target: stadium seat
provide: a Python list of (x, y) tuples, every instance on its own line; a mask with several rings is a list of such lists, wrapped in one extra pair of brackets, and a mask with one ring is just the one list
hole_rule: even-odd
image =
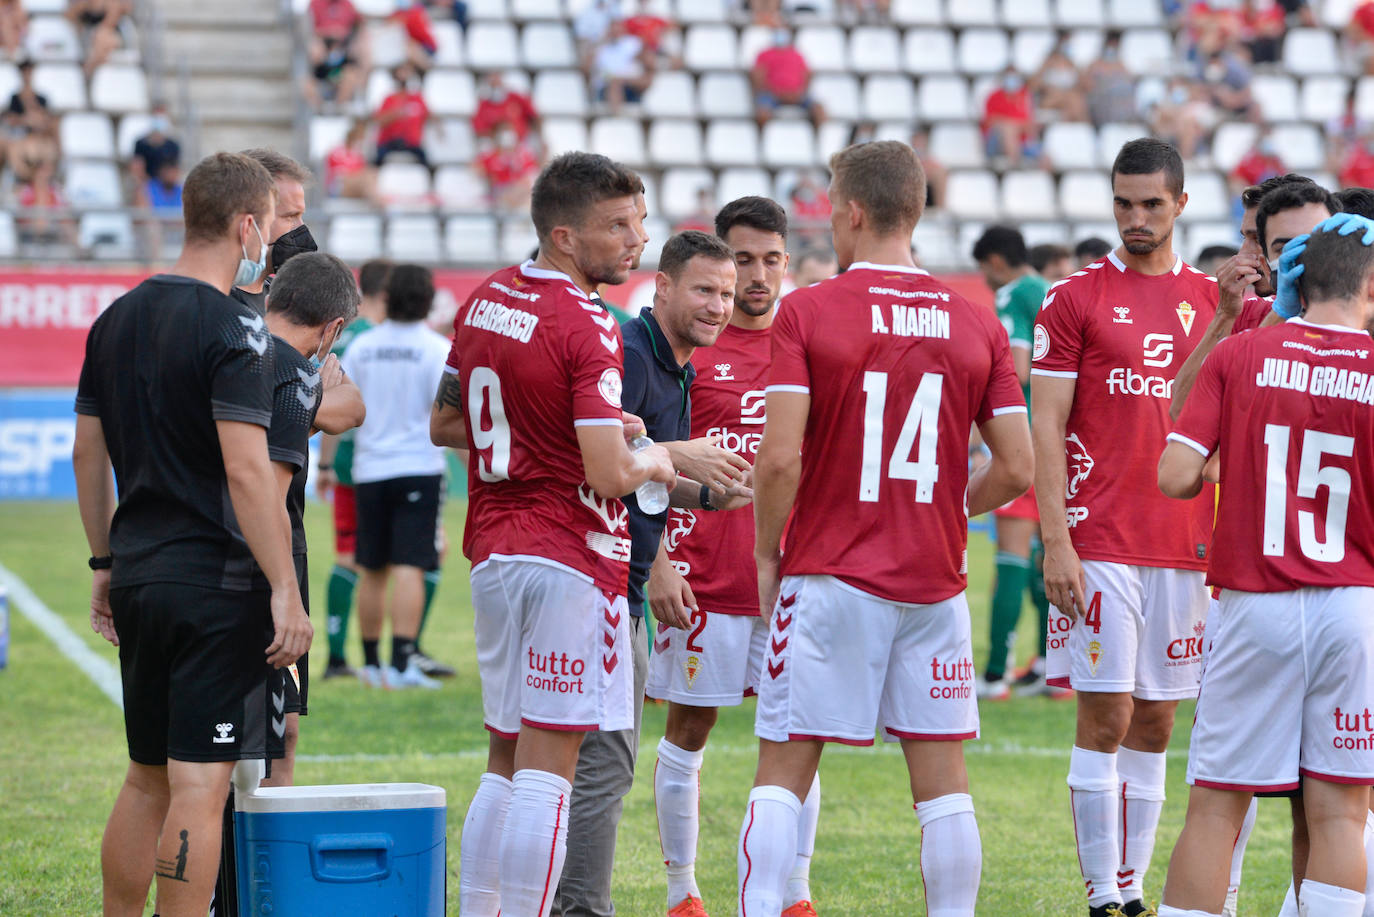
[(373, 21), (367, 25), (367, 45), (369, 49), (372, 66), (390, 70), (406, 60), (406, 34), (403, 26), (398, 23), (387, 21)]
[(1073, 225), (1066, 241), (1071, 246), (1082, 240), (1092, 237), (1098, 238), (1106, 241), (1113, 246), (1120, 244), (1119, 230), (1113, 220), (1099, 220), (1095, 221), (1078, 222)]
[(921, 118), (926, 121), (952, 120), (965, 121), (977, 117), (970, 103), (968, 85), (961, 76), (928, 76), (918, 81), (918, 110)]
[(1057, 42), (1056, 33), (1046, 29), (1020, 29), (1013, 34), (1011, 46), (1011, 63), (1021, 73), (1029, 76), (1037, 72)]
[(507, 263), (523, 263), (539, 245), (537, 234), (526, 218), (503, 220), (500, 237), (501, 243), (501, 260)]
[(373, 213), (338, 214), (330, 220), (327, 251), (348, 262), (359, 262), (379, 257), (382, 251), (382, 223), (380, 215)]
[(1345, 76), (1313, 76), (1304, 80), (1301, 89), (1299, 106), (1301, 119), (1323, 125), (1330, 120), (1340, 117), (1344, 113), (1346, 100), (1351, 87), (1350, 81)]
[(714, 193), (714, 178), (708, 169), (694, 168), (665, 169), (662, 179), (659, 204), (662, 212), (675, 220), (696, 211), (699, 192), (704, 189)]
[(512, 17), (520, 21), (535, 20), (562, 20), (565, 16), (560, 0), (510, 0), (510, 9)]
[(1321, 3), (1313, 5), (1319, 7), (1320, 21), (1329, 28), (1343, 31), (1349, 23), (1353, 12), (1364, 0), (1325, 0)]
[(511, 17), (505, 0), (467, 0), (469, 20), (474, 21), (490, 20), (499, 21), (506, 21)]
[(431, 190), (431, 175), (427, 168), (417, 163), (388, 161), (379, 167), (377, 178), (377, 194), (388, 208), (401, 209), (414, 209), (427, 208), (432, 205)]
[(904, 75), (891, 74), (870, 76), (865, 80), (863, 88), (863, 117), (876, 121), (910, 119), (916, 110), (916, 101), (911, 79)]
[[(584, 117), (589, 109), (587, 82), (584, 76), (577, 70), (541, 70), (535, 73), (532, 95), (533, 104), (541, 116), (562, 115)], [(666, 73), (655, 78), (655, 86), (671, 75)]]
[(1128, 141), (1150, 135), (1149, 129), (1144, 124), (1128, 123), (1109, 123), (1101, 126), (1098, 132), (1099, 167), (1110, 169), (1120, 148)]
[[(433, 63), (437, 67), (453, 68), (464, 66), (462, 34), (457, 22), (450, 20), (433, 21), (433, 29), (438, 47)], [(468, 14), (472, 17), (471, 3)]]
[(109, 259), (131, 260), (137, 257), (137, 247), (132, 220), (128, 212), (104, 212), (100, 213), (86, 213), (81, 216), (78, 228), (78, 241), (81, 248), (98, 258)]
[(1055, 19), (1061, 27), (1068, 28), (1090, 27), (1099, 28), (1106, 25), (1101, 0), (1055, 0)]
[(528, 95), (532, 92), (532, 80), (529, 72), (521, 69), (507, 69), (502, 72), (503, 84), (511, 90)]
[(661, 218), (651, 217), (645, 220), (645, 228), (649, 238), (642, 254), (641, 268), (657, 268), (663, 246), (672, 234), (671, 224)]
[(647, 162), (642, 126), (637, 119), (626, 117), (602, 117), (593, 121), (589, 135), (590, 151), (601, 154), (635, 167), (644, 166)]
[[(87, 108), (86, 81), (81, 69), (76, 64), (56, 63), (37, 63), (33, 73), (33, 83), (36, 91), (46, 97), (50, 108), (59, 111), (81, 110)], [(142, 104), (133, 109), (116, 104), (114, 111), (147, 110), (146, 89), (142, 98)], [(96, 74), (97, 79), (113, 65), (104, 65)], [(142, 80), (142, 72), (137, 70), (139, 79)], [(104, 104), (95, 106), (104, 109)], [(120, 68), (122, 72), (128, 68)]]
[(60, 15), (65, 13), (70, 5), (68, 0), (24, 0), (23, 10), (31, 16), (46, 14)]
[(1002, 177), (1001, 192), (1001, 211), (1007, 218), (1018, 221), (1052, 219), (1057, 213), (1055, 185), (1053, 179), (1047, 172), (1037, 169), (1007, 171)]
[[(657, 74), (647, 91), (643, 95), (641, 103), (644, 113), (651, 118), (673, 117), (678, 118), (696, 118), (696, 83), (689, 71), (669, 70)], [(569, 73), (570, 77), (578, 77), (577, 73)]]
[(1202, 249), (1212, 245), (1229, 245), (1238, 248), (1242, 240), (1237, 226), (1231, 222), (1199, 222), (1188, 225), (1187, 233), (1187, 248), (1180, 252), (1190, 264)]
[(1049, 28), (1052, 23), (1050, 0), (1003, 0), (1001, 15), (1001, 23), (1008, 28), (1015, 30), (1026, 28)]
[(1227, 219), (1231, 211), (1231, 202), (1226, 183), (1221, 174), (1213, 171), (1193, 171), (1188, 174), (1185, 187), (1188, 195), (1188, 202), (1180, 218), (1187, 222), (1221, 221)]
[(802, 167), (814, 165), (816, 161), (814, 129), (809, 121), (775, 119), (768, 122), (763, 129), (761, 142), (763, 163), (771, 167), (797, 166)]
[(1212, 157), (1214, 165), (1223, 172), (1228, 173), (1234, 168), (1244, 155), (1252, 149), (1258, 136), (1258, 125), (1236, 122), (1225, 122), (1217, 126), (1213, 136), (1212, 147)]
[(470, 120), (458, 118), (446, 118), (436, 123), (432, 121), (426, 126), (423, 141), (430, 164), (434, 166), (453, 164), (466, 164), (473, 160), (475, 152), (475, 142)]
[(504, 69), (519, 66), (519, 58), (515, 28), (511, 23), (491, 22), (474, 22), (469, 26), (466, 36), (466, 59), (468, 66), (480, 70)]
[(658, 118), (650, 121), (648, 135), (648, 161), (657, 166), (700, 166), (703, 161), (702, 139), (699, 125), (695, 120)]
[(906, 71), (915, 74), (946, 74), (955, 73), (957, 69), (955, 43), (952, 35), (948, 30), (919, 28), (909, 30), (904, 34), (903, 51), (903, 61)]
[(722, 205), (744, 196), (755, 195), (770, 196), (774, 193), (769, 174), (766, 170), (755, 168), (731, 168), (722, 170), (716, 185), (716, 199)]
[(7, 99), (20, 87), (20, 79), (16, 66), (12, 63), (0, 60), (0, 97)]
[(1336, 40), (1329, 30), (1317, 28), (1293, 28), (1288, 30), (1284, 38), (1282, 53), (1282, 67), (1285, 72), (1298, 76), (1337, 73), (1342, 71), (1342, 60)]
[(957, 236), (943, 220), (925, 217), (916, 226), (912, 239), (912, 244), (922, 263), (932, 265), (963, 263), (969, 260), (970, 252), (958, 250)]
[(1043, 244), (1064, 244), (1066, 240), (1070, 238), (1069, 227), (1062, 223), (1032, 220), (1021, 223), (1019, 228), (1028, 247)]
[(1298, 91), (1296, 81), (1291, 77), (1281, 74), (1258, 74), (1253, 77), (1251, 85), (1253, 95), (1260, 108), (1264, 120), (1269, 122), (1298, 120), (1299, 114)]
[(1173, 41), (1168, 32), (1160, 29), (1133, 29), (1124, 31), (1121, 42), (1121, 59), (1126, 69), (1135, 74), (1143, 74), (1167, 72), (1172, 66), (1177, 57)]
[(697, 24), (689, 27), (685, 35), (683, 57), (686, 68), (699, 72), (710, 70), (733, 70), (737, 67), (736, 52), (736, 33), (734, 27), (718, 24)]
[(849, 117), (858, 115), (861, 107), (860, 98), (860, 87), (857, 78), (850, 74), (836, 73), (832, 74), (819, 74), (813, 77), (810, 87), (810, 93), (826, 110), (833, 117)]
[(24, 51), (34, 61), (79, 62), (83, 56), (80, 42), (74, 28), (67, 19), (57, 16), (33, 16), (28, 23), (28, 29), (24, 37)]
[(445, 222), (444, 241), (444, 253), (449, 260), (461, 263), (489, 265), (499, 259), (498, 238), (498, 228), (494, 218), (484, 215), (461, 215), (449, 217)]
[(312, 162), (322, 162), (332, 150), (342, 143), (347, 133), (351, 119), (346, 116), (315, 115), (310, 118), (308, 129), (308, 143), (309, 157)]
[(578, 62), (572, 36), (567, 26), (560, 22), (536, 22), (525, 25), (521, 34), (521, 58), (530, 69), (541, 69), (553, 67), (576, 67)]
[(713, 72), (703, 74), (699, 80), (697, 89), (698, 109), (701, 116), (706, 119), (751, 117), (754, 109), (752, 92), (746, 75), (738, 72)]
[(961, 218), (972, 219), (995, 220), (999, 214), (999, 190), (997, 178), (992, 172), (984, 170), (963, 170), (950, 172), (947, 183), (946, 194), (948, 209)]
[(542, 135), (549, 154), (555, 156), (565, 152), (584, 150), (587, 148), (587, 133), (585, 120), (579, 118), (544, 118), (542, 126)]
[(803, 23), (808, 21), (829, 22), (835, 19), (834, 0), (784, 0), (781, 4), (782, 11), (785, 21)]
[(999, 13), (996, 0), (949, 0), (946, 10), (949, 23), (957, 28), (976, 26), (993, 26), (999, 23)]
[(1160, 3), (1142, 2), (1142, 0), (1108, 0), (1107, 21), (1117, 28), (1138, 27), (1151, 27), (1165, 25)]
[(813, 72), (836, 71), (845, 71), (848, 65), (845, 46), (845, 36), (842, 29), (832, 26), (806, 26), (797, 30), (794, 41), (796, 49), (801, 52), (810, 68)]
[(709, 164), (719, 167), (730, 166), (756, 166), (759, 162), (758, 136), (755, 122), (743, 120), (715, 120), (708, 123), (706, 138), (706, 158)]
[(109, 116), (98, 112), (71, 112), (61, 117), (60, 126), (60, 143), (63, 156), (70, 160), (84, 158), (110, 160), (116, 158), (114, 132)]
[(1067, 53), (1071, 60), (1080, 68), (1086, 68), (1100, 58), (1104, 40), (1104, 34), (1101, 29), (1081, 28), (1070, 31), (1067, 48)]
[(121, 159), (127, 159), (132, 155), (136, 142), (151, 131), (152, 115), (145, 113), (133, 113), (125, 115), (119, 119), (116, 137), (117, 156)]
[(1271, 135), (1276, 147), (1279, 151), (1283, 162), (1288, 169), (1307, 174), (1322, 168), (1327, 163), (1322, 137), (1317, 128), (1310, 124), (1296, 123), (1272, 125)]
[(853, 127), (850, 122), (829, 118), (817, 129), (817, 148), (818, 162), (828, 162), (830, 156), (848, 146)]
[(1357, 79), (1355, 86), (1356, 90), (1355, 110), (1358, 117), (1362, 120), (1367, 121), (1374, 120), (1374, 77), (1368, 76), (1362, 76)]
[(74, 208), (118, 208), (124, 205), (120, 176), (114, 164), (110, 162), (77, 161), (66, 164), (66, 194)]
[(644, 187), (643, 195), (645, 199), (645, 205), (647, 210), (651, 214), (658, 212), (658, 199), (657, 184), (654, 176), (641, 173), (640, 177)]
[(1006, 67), (1010, 59), (1010, 47), (1006, 32), (1000, 29), (982, 28), (971, 28), (963, 31), (959, 37), (957, 49), (958, 71), (967, 74), (982, 74), (999, 73)]
[(857, 27), (850, 32), (848, 54), (854, 71), (861, 73), (880, 73), (895, 72), (901, 69), (901, 57), (897, 31), (888, 27)]
[(748, 25), (739, 32), (738, 51), (738, 67), (745, 72), (751, 70), (759, 54), (773, 44), (774, 29), (768, 26), (756, 25)]
[(425, 76), (422, 93), (425, 101), (432, 114), (439, 116), (451, 115), (470, 116), (476, 109), (476, 89), (473, 74), (465, 70), (437, 70), (432, 70)]
[(1058, 122), (1047, 125), (1043, 135), (1044, 153), (1053, 169), (1058, 172), (1079, 169), (1091, 169), (1097, 166), (1097, 134), (1092, 125), (1084, 122)]
[(932, 157), (948, 168), (983, 168), (985, 164), (985, 144), (981, 133), (976, 125), (968, 122), (936, 123), (930, 130), (929, 151)]
[(726, 0), (678, 0), (676, 7), (676, 20), (681, 23), (719, 23), (727, 21), (729, 17), (729, 10)]
[(390, 16), (396, 9), (396, 0), (355, 0), (354, 6), (362, 16), (370, 18), (384, 18)]
[(387, 222), (385, 236), (385, 252), (388, 257), (400, 261), (438, 262), (442, 257), (439, 223), (436, 218), (428, 215), (409, 214), (390, 216)]
[(437, 169), (434, 178), (433, 192), (440, 209), (447, 211), (471, 211), (486, 210), (488, 205), (486, 184), (471, 168), (463, 166), (447, 166)]
[(904, 26), (916, 26), (939, 25), (943, 23), (941, 0), (893, 0), (890, 10), (890, 15), (894, 23)]
[(1113, 215), (1112, 191), (1110, 182), (1105, 172), (1084, 170), (1065, 173), (1060, 180), (1059, 192), (1060, 210), (1066, 217), (1076, 220), (1111, 220)]
[[(395, 82), (389, 72), (383, 68), (374, 68), (369, 73), (364, 89), (365, 108), (369, 111), (375, 111), (380, 104), (395, 88)], [(436, 70), (431, 72), (425, 77), (426, 81), (432, 78), (450, 75), (455, 71), (440, 71)], [(426, 100), (433, 112), (434, 107), (426, 94)]]

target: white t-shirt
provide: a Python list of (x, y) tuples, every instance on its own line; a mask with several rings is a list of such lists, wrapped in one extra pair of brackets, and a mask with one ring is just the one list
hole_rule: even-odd
[(446, 468), (443, 449), (432, 444), (429, 432), (430, 412), (449, 350), (448, 341), (421, 322), (401, 323), (388, 320), (355, 338), (342, 359), (343, 369), (360, 389), (367, 411), (365, 422), (356, 430), (352, 478), (359, 484), (402, 477), (443, 474)]

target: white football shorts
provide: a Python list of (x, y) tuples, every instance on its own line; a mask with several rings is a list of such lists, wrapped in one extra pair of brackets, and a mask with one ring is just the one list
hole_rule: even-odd
[(755, 693), (769, 635), (769, 623), (760, 617), (697, 611), (693, 616), (693, 627), (687, 630), (663, 627), (656, 633), (645, 688), (648, 697), (690, 706), (711, 707), (738, 706), (745, 697)]

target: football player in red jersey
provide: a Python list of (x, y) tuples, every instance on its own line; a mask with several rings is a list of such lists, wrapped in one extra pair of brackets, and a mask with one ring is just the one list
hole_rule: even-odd
[[(646, 690), (649, 696), (669, 701), (665, 737), (659, 742), (654, 787), (660, 841), (667, 872), (669, 917), (706, 917), (694, 873), (699, 825), (699, 780), (704, 747), (721, 706), (735, 706), (756, 690), (767, 638), (767, 621), (759, 615), (757, 580), (753, 564), (738, 562), (753, 555), (754, 532), (752, 507), (725, 513), (672, 509), (665, 541), (648, 583), (648, 601), (661, 621), (685, 621), (687, 627), (661, 627), (656, 637)], [(762, 197), (744, 197), (725, 206), (715, 217), (715, 232), (734, 250), (737, 273), (734, 313), (714, 345), (698, 349), (693, 358), (699, 370), (691, 389), (693, 438), (716, 437), (722, 446), (753, 462), (765, 421), (764, 393), (770, 368), (770, 331), (788, 265), (786, 212), (776, 202)], [(804, 801), (796, 860), (788, 880), (784, 914), (791, 917), (815, 914), (810, 901), (809, 870), (819, 806), (818, 778)]]
[(541, 242), (537, 259), (495, 273), (480, 285), (456, 315), (454, 342), (430, 420), (434, 443), (469, 450), (469, 503), (463, 550), (473, 563), (472, 588), (486, 728), (491, 732), (488, 766), (465, 817), (460, 867), (460, 907), (466, 916), (544, 917), (548, 912), (566, 852), (567, 812), (579, 747), (585, 731), (627, 729), (632, 723), (632, 680), (626, 600), (629, 548), (625, 509), (619, 498), (650, 479), (673, 485), (677, 479), (667, 452), (658, 446), (633, 454), (625, 442), (620, 401), (622, 353), (618, 323), (590, 296), (599, 283), (623, 283), (641, 246), (635, 196), (643, 187), (637, 175), (603, 156), (570, 152), (550, 162), (534, 185), (531, 215)]
[(1173, 222), (1184, 209), (1183, 166), (1176, 148), (1147, 137), (1124, 144), (1112, 168), (1114, 210), (1123, 245), (1049, 289), (1035, 328), (1032, 377), (1037, 494), (1045, 548), (1044, 577), (1051, 610), (1048, 673), (1055, 682), (1076, 690), (1077, 726), (1069, 773), (1078, 855), (1092, 916), (1145, 913), (1141, 881), (1150, 861), (1165, 791), (1165, 753), (1179, 699), (1195, 696), (1201, 664), (1207, 594), (1204, 582), (1212, 520), (1211, 489), (1188, 504), (1167, 500), (1158, 492), (1154, 472), (1158, 444), (1170, 429), (1168, 412), (1174, 376), (1215, 314), (1217, 281), (1186, 265), (1172, 250)]
[[(943, 915), (973, 915), (981, 871), (981, 846), (965, 771), (962, 740), (977, 737), (978, 725), (965, 576), (968, 515), (1001, 506), (1029, 488), (1033, 463), (1024, 404), (1005, 332), (991, 310), (971, 303), (912, 264), (910, 240), (925, 200), (924, 173), (913, 149), (897, 141), (854, 144), (831, 158), (831, 224), (841, 275), (788, 295), (771, 330), (772, 366), (766, 399), (767, 421), (755, 464), (755, 547), (761, 612), (771, 617), (756, 719), (761, 758), (738, 841), (739, 909), (743, 917), (778, 917), (798, 849), (799, 820), (826, 741), (869, 746), (876, 732), (903, 745), (922, 833), (921, 856), (928, 911)], [(966, 452), (969, 428), (976, 421), (993, 456), (970, 477)]]
[[(1299, 289), (1307, 313), (1282, 325), (1224, 339), (1206, 362), (1159, 463), (1158, 482), (1165, 494), (1187, 500), (1200, 490), (1204, 463), (1219, 450), (1223, 480), (1209, 581), (1222, 589), (1190, 747), (1188, 777), (1192, 787), (1187, 821), (1171, 860), (1161, 916), (1217, 912), (1224, 896), (1225, 852), (1254, 792), (1293, 789), (1302, 780), (1311, 844), (1299, 895), (1301, 913), (1353, 917), (1364, 913), (1366, 866), (1361, 836), (1374, 776), (1374, 733), (1367, 710), (1374, 672), (1374, 515), (1369, 483), (1374, 469), (1374, 358), (1367, 326), (1374, 314), (1374, 222), (1343, 214), (1324, 221), (1307, 241)], [(1266, 711), (1262, 719), (1234, 715), (1244, 707)]]

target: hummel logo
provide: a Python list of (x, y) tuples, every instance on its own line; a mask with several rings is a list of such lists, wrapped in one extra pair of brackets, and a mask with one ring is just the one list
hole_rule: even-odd
[(732, 364), (728, 363), (720, 363), (715, 365), (716, 374), (715, 381), (733, 381), (732, 368)]
[(592, 316), (592, 320), (603, 329), (608, 332), (612, 330), (616, 323), (614, 316), (606, 314), (596, 316)]
[(599, 336), (601, 342), (611, 354), (617, 354), (619, 347), (618, 340), (613, 335), (609, 336), (603, 334)]
[(218, 735), (212, 737), (212, 742), (216, 744), (227, 744), (235, 742), (236, 738), (231, 735), (233, 728), (233, 723), (219, 723), (214, 727)]
[(260, 356), (264, 354), (268, 344), (268, 337), (264, 329), (263, 317), (254, 315), (251, 319), (240, 315), (239, 320), (247, 330), (246, 340), (251, 348)]
[(1133, 320), (1129, 316), (1130, 311), (1129, 307), (1123, 306), (1117, 306), (1112, 310), (1116, 313), (1116, 317), (1112, 322), (1122, 324), (1133, 324)]

